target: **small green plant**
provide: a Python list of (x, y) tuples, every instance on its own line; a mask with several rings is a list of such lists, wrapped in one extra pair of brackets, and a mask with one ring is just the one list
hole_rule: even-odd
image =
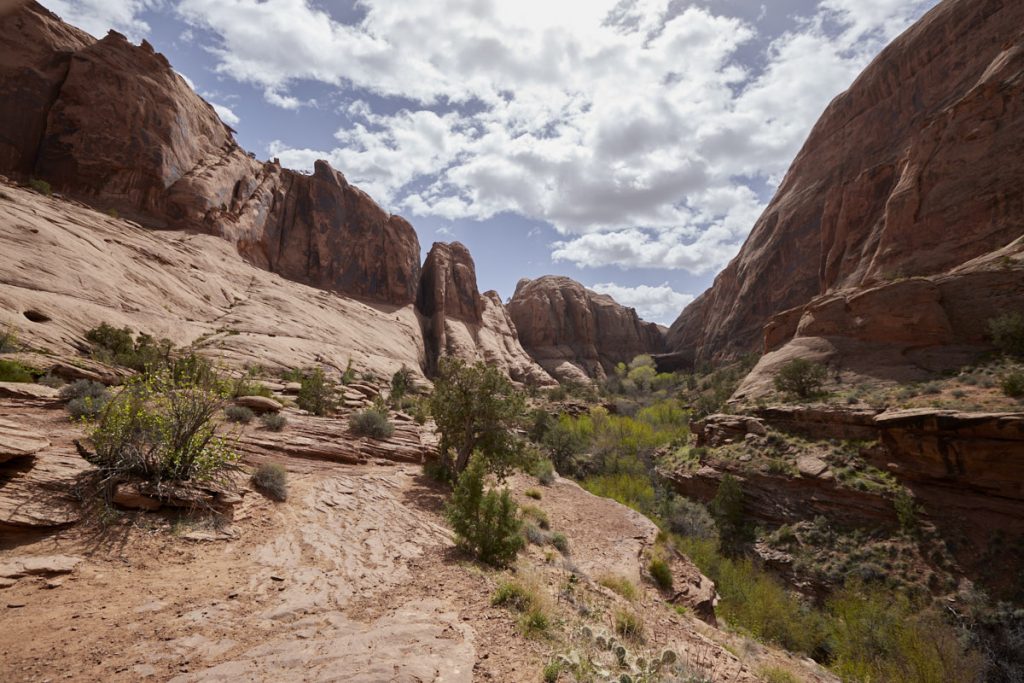
[(28, 182), (29, 187), (37, 192), (46, 196), (52, 196), (52, 187), (47, 181), (34, 178), (30, 178)]
[(779, 370), (774, 380), (776, 390), (803, 399), (812, 398), (820, 393), (826, 377), (826, 368), (821, 364), (802, 358), (796, 358), (783, 365)]
[(569, 543), (567, 538), (562, 532), (555, 532), (550, 535), (549, 540), (550, 544), (553, 546), (563, 554), (567, 554), (569, 551)]
[(542, 671), (542, 680), (546, 683), (557, 683), (562, 671), (563, 666), (560, 660), (555, 659), (548, 662), (544, 667)]
[(503, 606), (520, 612), (524, 612), (533, 607), (536, 601), (536, 596), (532, 590), (520, 583), (512, 581), (508, 581), (499, 585), (492, 596), (491, 603), (494, 606)]
[(13, 325), (9, 325), (0, 332), (0, 353), (5, 353), (17, 351), (19, 347), (18, 336), (18, 331)]
[(1016, 356), (1024, 356), (1024, 315), (1015, 312), (1005, 314), (989, 320), (988, 325), (989, 335), (994, 346), (1005, 354)]
[(19, 362), (10, 360), (0, 359), (0, 381), (6, 382), (25, 383), (30, 383), (34, 381), (34, 377), (30, 370)]
[(780, 667), (769, 666), (761, 669), (759, 673), (766, 683), (799, 683), (799, 679), (789, 671)]
[(520, 617), (519, 624), (521, 630), (524, 636), (532, 638), (540, 637), (546, 634), (550, 626), (550, 620), (547, 614), (541, 608), (535, 607), (526, 612)]
[(386, 413), (374, 408), (370, 408), (353, 414), (350, 418), (350, 427), (353, 433), (360, 436), (366, 436), (380, 440), (390, 438), (394, 432), (394, 426), (389, 420)]
[(108, 398), (105, 394), (97, 397), (85, 396), (74, 398), (67, 402), (65, 408), (73, 420), (94, 420), (99, 418), (108, 402)]
[(341, 376), (341, 383), (344, 385), (348, 385), (354, 382), (357, 376), (357, 371), (354, 369), (352, 361), (350, 357), (347, 361), (346, 367)]
[(119, 214), (116, 208), (109, 208), (105, 213), (110, 217), (115, 219), (119, 218)]
[(513, 561), (524, 543), (521, 534), (521, 522), (516, 505), (507, 489), (497, 493), (493, 490), (485, 491), (484, 484), (487, 468), (484, 458), (474, 457), (468, 466), (459, 477), (451, 499), (446, 508), (446, 516), (454, 531), (459, 544), (471, 552), (481, 561), (496, 566), (504, 566)]
[(287, 500), (287, 471), (282, 465), (275, 463), (263, 463), (258, 466), (251, 476), (251, 482), (254, 488), (273, 500), (283, 501)]
[(300, 408), (318, 416), (326, 416), (334, 411), (336, 404), (334, 385), (326, 376), (322, 368), (317, 367), (307, 372), (301, 379), (301, 385), (296, 402)]
[(598, 584), (606, 587), (630, 601), (634, 601), (638, 597), (639, 593), (635, 584), (626, 577), (618, 575), (605, 575), (598, 578)]
[(541, 485), (549, 486), (555, 482), (555, 472), (553, 464), (549, 459), (539, 459), (534, 465), (532, 469), (532, 473)]
[(644, 636), (644, 624), (642, 618), (635, 612), (625, 609), (617, 609), (614, 613), (614, 622), (615, 632), (622, 637), (634, 641), (642, 641)]
[(739, 480), (727, 473), (721, 479), (717, 493), (709, 508), (709, 512), (715, 520), (722, 546), (727, 553), (737, 554), (748, 536), (745, 521), (743, 493)]
[(913, 495), (905, 488), (901, 487), (896, 492), (893, 499), (893, 503), (900, 529), (904, 534), (912, 534), (916, 533), (918, 526), (917, 506)]
[(524, 505), (521, 509), (524, 518), (532, 519), (540, 528), (545, 530), (550, 529), (550, 522), (546, 513), (539, 507), (532, 505)]
[(1001, 387), (1004, 394), (1009, 397), (1014, 398), (1024, 397), (1024, 372), (1015, 369), (1003, 377), (1001, 381)]
[(654, 581), (659, 588), (666, 591), (672, 589), (673, 585), (673, 576), (668, 562), (662, 558), (658, 557), (653, 557), (648, 564), (648, 571)]
[(391, 379), (390, 394), (390, 399), (393, 406), (398, 407), (404, 397), (412, 386), (412, 371), (404, 365), (399, 370), (395, 372)]
[(62, 378), (52, 374), (48, 373), (36, 379), (38, 384), (51, 388), (60, 389), (67, 385)]
[(248, 396), (259, 396), (267, 398), (273, 398), (273, 393), (270, 388), (260, 382), (254, 381), (246, 377), (242, 377), (235, 381), (232, 390), (232, 397), (236, 398)]
[(262, 425), (269, 431), (279, 432), (283, 430), (287, 424), (288, 421), (284, 414), (278, 413), (265, 413), (260, 418)]
[(524, 535), (527, 541), (535, 545), (544, 545), (548, 543), (549, 539), (546, 533), (543, 531), (532, 522), (525, 522), (523, 526)]
[(524, 495), (532, 499), (537, 500), (542, 499), (542, 492), (535, 488), (531, 488), (524, 491)]
[(170, 364), (173, 346), (169, 340), (157, 340), (149, 334), (141, 333), (136, 337), (131, 329), (126, 327), (119, 329), (102, 322), (100, 325), (87, 331), (84, 338), (92, 344), (92, 355), (96, 360), (126, 367), (142, 372), (148, 372)]
[(226, 418), (229, 422), (244, 424), (248, 424), (254, 419), (255, 415), (253, 411), (248, 407), (235, 405), (229, 405), (224, 410)]

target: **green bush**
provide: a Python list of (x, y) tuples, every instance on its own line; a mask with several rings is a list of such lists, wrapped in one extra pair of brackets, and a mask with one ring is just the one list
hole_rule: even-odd
[(528, 518), (534, 520), (541, 529), (550, 529), (550, 522), (546, 513), (539, 507), (532, 505), (525, 505), (521, 507), (521, 511), (524, 518)]
[(988, 331), (994, 346), (1007, 355), (1024, 356), (1024, 315), (1015, 312), (1002, 315), (988, 321)]
[(521, 616), (519, 622), (520, 629), (525, 637), (539, 637), (547, 633), (550, 626), (550, 620), (546, 613), (540, 608), (534, 607)]
[(286, 416), (280, 413), (264, 413), (260, 419), (262, 424), (267, 430), (277, 432), (282, 431), (288, 422)]
[(533, 499), (538, 500), (542, 499), (542, 494), (539, 490), (534, 488), (530, 488), (523, 493), (528, 497)]
[(644, 636), (644, 623), (641, 617), (636, 613), (630, 610), (622, 609), (617, 609), (614, 613), (614, 624), (616, 633), (622, 637), (636, 641), (642, 641)]
[(484, 459), (478, 456), (471, 459), (470, 464), (459, 477), (451, 499), (446, 508), (446, 517), (455, 532), (458, 543), (483, 562), (497, 566), (504, 566), (512, 562), (523, 545), (521, 534), (521, 522), (516, 505), (506, 489), (500, 493), (493, 490), (485, 491), (484, 484), (487, 468)]
[(70, 384), (66, 385), (60, 389), (60, 397), (65, 400), (70, 400), (87, 397), (94, 398), (102, 398), (107, 396), (108, 392), (107, 387), (102, 383), (86, 379), (80, 379)]
[(354, 434), (381, 440), (389, 438), (394, 434), (394, 427), (385, 413), (371, 408), (353, 414), (350, 418), (350, 428)]
[(390, 392), (390, 399), (393, 406), (398, 407), (402, 399), (408, 392), (412, 385), (412, 371), (404, 365), (399, 370), (395, 372), (391, 379)]
[(622, 472), (621, 473), (598, 475), (589, 477), (582, 482), (583, 488), (595, 495), (613, 499), (620, 503), (645, 514), (649, 513), (655, 506), (656, 497), (653, 485), (649, 477), (645, 474)]
[(667, 516), (667, 521), (670, 531), (685, 536), (706, 539), (718, 539), (718, 530), (713, 518), (705, 506), (697, 502), (681, 497), (671, 499)]
[(52, 188), (49, 182), (40, 179), (30, 178), (28, 182), (28, 186), (37, 192), (46, 196), (52, 196)]
[(896, 492), (893, 499), (893, 503), (900, 529), (903, 533), (912, 535), (916, 533), (918, 529), (917, 508), (913, 495), (905, 488), (901, 487)]
[(254, 488), (273, 500), (282, 501), (287, 500), (287, 471), (282, 465), (275, 463), (263, 463), (258, 466), (251, 476), (251, 482)]
[(93, 346), (92, 356), (102, 362), (123, 366), (142, 372), (147, 372), (171, 363), (171, 355), (174, 347), (169, 340), (158, 340), (147, 334), (141, 333), (136, 337), (131, 329), (126, 327), (118, 329), (104, 323), (86, 332), (85, 337)]
[(747, 539), (748, 531), (745, 521), (743, 494), (739, 481), (730, 474), (726, 474), (721, 479), (717, 493), (709, 507), (709, 511), (716, 523), (723, 549), (732, 554), (737, 554)]
[(1001, 379), (1001, 387), (1004, 394), (1009, 397), (1016, 398), (1024, 397), (1024, 373), (1015, 369)]
[(36, 379), (38, 384), (51, 388), (60, 389), (67, 385), (62, 378), (48, 373)]
[(73, 420), (95, 420), (101, 415), (107, 403), (107, 397), (95, 398), (88, 396), (78, 398), (74, 398), (66, 403), (65, 408)]
[(492, 596), (491, 603), (494, 606), (504, 606), (521, 612), (525, 612), (535, 605), (537, 601), (534, 591), (520, 583), (512, 581), (508, 581), (499, 585)]
[(251, 422), (255, 416), (254, 412), (249, 407), (234, 405), (229, 405), (224, 410), (227, 420), (234, 423), (247, 424)]
[(567, 554), (569, 551), (569, 543), (567, 538), (562, 532), (553, 532), (549, 538), (549, 543), (563, 554)]
[(650, 560), (647, 568), (649, 573), (656, 584), (659, 588), (666, 591), (672, 589), (673, 585), (673, 577), (670, 566), (665, 559), (659, 557), (655, 557)]
[(543, 545), (547, 544), (549, 540), (548, 535), (535, 524), (531, 522), (525, 522), (523, 525), (523, 530), (524, 536), (529, 543), (536, 545)]
[(16, 328), (12, 325), (9, 325), (0, 332), (0, 353), (4, 353), (17, 351), (19, 347), (18, 332)]
[(233, 384), (231, 397), (238, 398), (248, 396), (259, 396), (267, 398), (273, 398), (273, 393), (270, 388), (259, 382), (245, 377), (237, 379)]
[(573, 428), (576, 422), (564, 414), (560, 419), (551, 423), (543, 437), (542, 442), (549, 452), (554, 465), (560, 472), (571, 474), (576, 470), (575, 459), (579, 455), (583, 454), (589, 444), (589, 434)]
[(325, 416), (333, 412), (336, 406), (335, 391), (334, 385), (326, 376), (322, 368), (315, 368), (305, 373), (301, 380), (301, 387), (297, 397), (297, 405), (302, 409), (319, 416)]
[(202, 481), (214, 479), (222, 469), (235, 461), (238, 456), (216, 433), (216, 424), (213, 419), (224, 403), (226, 396), (223, 386), (212, 373), (175, 371), (164, 369), (150, 375), (133, 379), (112, 399), (88, 434), (94, 450), (81, 449), (83, 456), (99, 468), (108, 481), (131, 474), (152, 481)]
[(621, 596), (630, 601), (636, 600), (639, 595), (637, 587), (627, 577), (616, 575), (606, 575), (598, 578), (598, 583), (610, 589)]
[(6, 382), (25, 383), (29, 383), (34, 382), (34, 377), (30, 369), (16, 361), (8, 360), (0, 360), (0, 381)]
[(776, 390), (792, 395), (798, 398), (805, 399), (819, 395), (827, 375), (826, 367), (821, 364), (802, 358), (798, 358), (790, 361), (780, 368), (774, 382)]
[(537, 461), (532, 468), (531, 472), (537, 479), (541, 485), (549, 486), (555, 482), (555, 472), (553, 463), (549, 460), (545, 458)]

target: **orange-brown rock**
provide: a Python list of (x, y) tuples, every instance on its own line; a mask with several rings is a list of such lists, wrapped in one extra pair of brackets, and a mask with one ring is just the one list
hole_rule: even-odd
[[(957, 299), (946, 299), (940, 283), (909, 282), (897, 290), (881, 290), (883, 284), (902, 278), (953, 273), (960, 265), (999, 249), (1020, 236), (1024, 212), (1024, 49), (1024, 3), (997, 0), (945, 0), (882, 52), (845, 93), (834, 99), (814, 128), (779, 189), (739, 253), (707, 291), (685, 310), (669, 331), (668, 342), (677, 363), (725, 358), (761, 348), (766, 322), (769, 350), (787, 341), (807, 319), (808, 312), (798, 310), (816, 297), (842, 292), (840, 300), (818, 305), (813, 312), (817, 327), (844, 335), (859, 320), (873, 340), (903, 342), (920, 334), (929, 343), (949, 343), (959, 336), (977, 334), (972, 306), (985, 297), (969, 292), (974, 282), (953, 283)], [(861, 289), (873, 290), (868, 299), (857, 301)]]
[(232, 132), (171, 67), (167, 60), (145, 41), (137, 47), (115, 31), (98, 41), (66, 25), (34, 1), (15, 12), (0, 18), (0, 52), (5, 56), (0, 69), (0, 170), (22, 177), (32, 175), (49, 181), (55, 189), (98, 206), (113, 209), (148, 226), (198, 230), (228, 238), (250, 262), (302, 283), (357, 297), (397, 304), (413, 303), (419, 278), (419, 243), (409, 223), (386, 212), (322, 161), (310, 176), (279, 168), (279, 164), (258, 162), (235, 143)]
[(655, 324), (642, 321), (633, 309), (622, 306), (609, 296), (593, 292), (567, 276), (545, 276), (534, 280), (522, 279), (507, 307), (524, 348), (543, 368), (560, 380), (602, 379), (620, 362), (630, 362), (636, 355), (662, 352), (664, 346), (662, 330)]
[(496, 292), (489, 291), (481, 295), (478, 290), (474, 263), (468, 249), (460, 243), (434, 243), (423, 266), (416, 307), (423, 319), (428, 374), (436, 370), (438, 359), (444, 355), (452, 355), (471, 361), (481, 360), (500, 369), (515, 381), (535, 385), (555, 384), (550, 375), (529, 357), (520, 343), (516, 328)]

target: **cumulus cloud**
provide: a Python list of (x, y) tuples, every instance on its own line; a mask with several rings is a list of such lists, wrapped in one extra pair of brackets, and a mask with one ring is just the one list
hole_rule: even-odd
[(45, 0), (45, 5), (65, 21), (78, 27), (97, 37), (102, 37), (111, 29), (117, 30), (137, 42), (149, 34), (150, 26), (140, 16), (145, 10), (156, 8), (161, 4), (161, 0)]
[(229, 108), (226, 106), (212, 102), (209, 102), (222, 121), (230, 126), (237, 126), (240, 121), (239, 117)]
[(678, 315), (680, 311), (694, 299), (693, 295), (674, 291), (667, 282), (657, 286), (642, 285), (634, 287), (625, 286), (614, 283), (599, 283), (588, 287), (593, 290), (610, 296), (622, 305), (634, 308), (642, 319), (663, 324), (670, 324)]

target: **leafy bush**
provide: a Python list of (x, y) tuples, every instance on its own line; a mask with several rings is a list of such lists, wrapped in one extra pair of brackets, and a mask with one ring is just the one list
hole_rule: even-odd
[(483, 457), (474, 457), (459, 477), (451, 499), (446, 508), (446, 516), (455, 533), (460, 545), (476, 555), (483, 562), (497, 566), (504, 566), (512, 561), (523, 546), (523, 540), (520, 534), (522, 524), (515, 503), (506, 489), (499, 493), (493, 490), (485, 491), (484, 484), (487, 468)]
[(28, 182), (28, 186), (37, 192), (46, 196), (52, 196), (52, 188), (49, 182), (40, 179), (30, 178)]
[(0, 332), (0, 353), (4, 353), (17, 351), (19, 347), (18, 336), (18, 331), (13, 325), (9, 325)]
[(251, 422), (255, 416), (254, 412), (249, 407), (234, 405), (229, 405), (224, 410), (227, 420), (234, 423), (247, 424)]
[(713, 518), (705, 506), (697, 502), (681, 497), (675, 497), (670, 503), (667, 521), (670, 530), (684, 536), (706, 539), (718, 539), (718, 530)]
[(326, 376), (322, 368), (315, 368), (305, 373), (301, 380), (301, 387), (296, 401), (299, 407), (315, 415), (324, 416), (333, 412), (336, 406), (335, 393), (335, 388), (333, 384)]
[(137, 338), (133, 336), (133, 331), (126, 327), (118, 329), (103, 322), (102, 324), (86, 332), (85, 337), (93, 346), (93, 357), (103, 362), (127, 367), (142, 372), (146, 372), (170, 363), (173, 346), (169, 340), (157, 340), (148, 334), (140, 333)]
[(34, 381), (34, 377), (29, 368), (16, 361), (0, 359), (0, 381), (7, 382), (26, 383), (30, 383)]
[(267, 430), (277, 432), (282, 431), (287, 424), (287, 418), (282, 413), (264, 413), (260, 419), (262, 424)]
[(546, 513), (539, 507), (532, 505), (525, 505), (520, 509), (524, 518), (529, 518), (535, 521), (540, 528), (546, 530), (550, 528), (550, 522)]
[(999, 350), (1008, 355), (1024, 356), (1024, 315), (1015, 312), (1002, 315), (988, 321), (988, 329), (992, 342)]
[(1024, 397), (1024, 372), (1014, 370), (1004, 376), (1001, 382), (1001, 387), (1004, 394), (1009, 397), (1016, 398)]
[(774, 380), (775, 387), (778, 391), (790, 394), (798, 398), (805, 399), (813, 397), (820, 393), (826, 377), (826, 367), (820, 364), (803, 358), (798, 358), (790, 361), (780, 368)]
[(708, 510), (716, 522), (722, 544), (723, 549), (732, 554), (738, 553), (748, 534), (745, 521), (743, 494), (739, 481), (731, 475), (726, 474), (721, 479), (717, 493)]
[(524, 613), (520, 618), (519, 623), (520, 629), (525, 637), (538, 637), (544, 635), (550, 627), (550, 619), (544, 611), (535, 607)]
[(86, 379), (81, 379), (64, 386), (60, 391), (60, 398), (67, 400), (72, 400), (86, 397), (95, 398), (107, 397), (108, 392), (107, 387), (102, 383)]
[(598, 475), (587, 478), (582, 483), (583, 488), (595, 495), (613, 499), (620, 503), (643, 513), (647, 513), (654, 507), (656, 498), (654, 488), (649, 477), (645, 474), (626, 472)]
[(233, 398), (238, 398), (246, 396), (259, 396), (269, 398), (273, 398), (273, 392), (265, 385), (259, 382), (245, 377), (237, 379), (234, 383), (231, 394)]
[(167, 481), (210, 480), (239, 456), (216, 433), (216, 425), (213, 419), (224, 403), (226, 392), (212, 373), (199, 372), (185, 373), (164, 369), (147, 376), (133, 379), (110, 402), (89, 434), (94, 451), (81, 450), (84, 457), (99, 468), (109, 481), (127, 475), (135, 475), (154, 482)]
[(48, 373), (36, 379), (38, 384), (51, 388), (60, 389), (67, 385), (66, 383), (61, 377)]
[(397, 406), (412, 386), (412, 371), (404, 365), (399, 370), (395, 372), (391, 379), (390, 392), (390, 399), (393, 405)]
[(282, 465), (275, 463), (263, 463), (258, 466), (251, 476), (251, 482), (254, 488), (273, 500), (282, 501), (287, 500), (287, 471)]
[(523, 528), (524, 536), (529, 543), (536, 545), (544, 545), (548, 543), (549, 539), (546, 533), (533, 523), (531, 522), (525, 522)]
[(658, 587), (663, 590), (670, 590), (673, 586), (673, 577), (670, 566), (665, 559), (658, 557), (653, 557), (648, 564), (648, 571)]
[(532, 499), (537, 500), (542, 500), (542, 492), (535, 488), (531, 488), (524, 491), (524, 495)]
[(521, 453), (521, 446), (513, 430), (518, 427), (525, 414), (525, 398), (498, 369), (479, 362), (471, 366), (457, 358), (445, 356), (441, 359), (430, 404), (430, 409), (441, 435), (439, 450), (442, 463), (456, 473), (462, 472), (467, 466), (472, 454), (478, 451), (491, 470), (504, 477)]
[(365, 436), (380, 440), (386, 439), (392, 436), (394, 432), (394, 426), (389, 420), (386, 414), (378, 410), (371, 408), (353, 414), (350, 418), (350, 428), (356, 435)]
[(499, 585), (492, 597), (491, 602), (492, 606), (504, 606), (521, 612), (525, 612), (538, 603), (535, 591), (518, 582), (508, 581)]
[(564, 415), (549, 426), (541, 441), (547, 448), (555, 466), (559, 471), (571, 474), (576, 469), (574, 459), (585, 451), (589, 443), (589, 434), (574, 428), (576, 421)]
[(549, 460), (545, 459), (539, 459), (534, 465), (531, 473), (536, 477), (539, 483), (546, 486), (550, 486), (555, 481), (555, 472), (553, 463)]
[(912, 534), (916, 533), (918, 528), (917, 519), (917, 507), (913, 495), (905, 488), (901, 487), (896, 492), (893, 499), (894, 506), (897, 518), (901, 531), (906, 534)]
[(598, 583), (610, 589), (628, 600), (633, 601), (639, 596), (639, 592), (636, 586), (627, 578), (623, 576), (613, 575), (606, 575), (598, 578)]
[(624, 638), (637, 641), (642, 641), (644, 634), (644, 623), (641, 617), (636, 613), (630, 610), (622, 609), (617, 609), (614, 614), (614, 624), (616, 633)]
[(567, 538), (562, 532), (553, 532), (549, 538), (549, 543), (562, 553), (566, 555), (569, 551), (569, 543)]
[(73, 420), (95, 420), (101, 415), (107, 403), (107, 397), (96, 398), (85, 396), (80, 398), (75, 398), (67, 402), (65, 408)]

